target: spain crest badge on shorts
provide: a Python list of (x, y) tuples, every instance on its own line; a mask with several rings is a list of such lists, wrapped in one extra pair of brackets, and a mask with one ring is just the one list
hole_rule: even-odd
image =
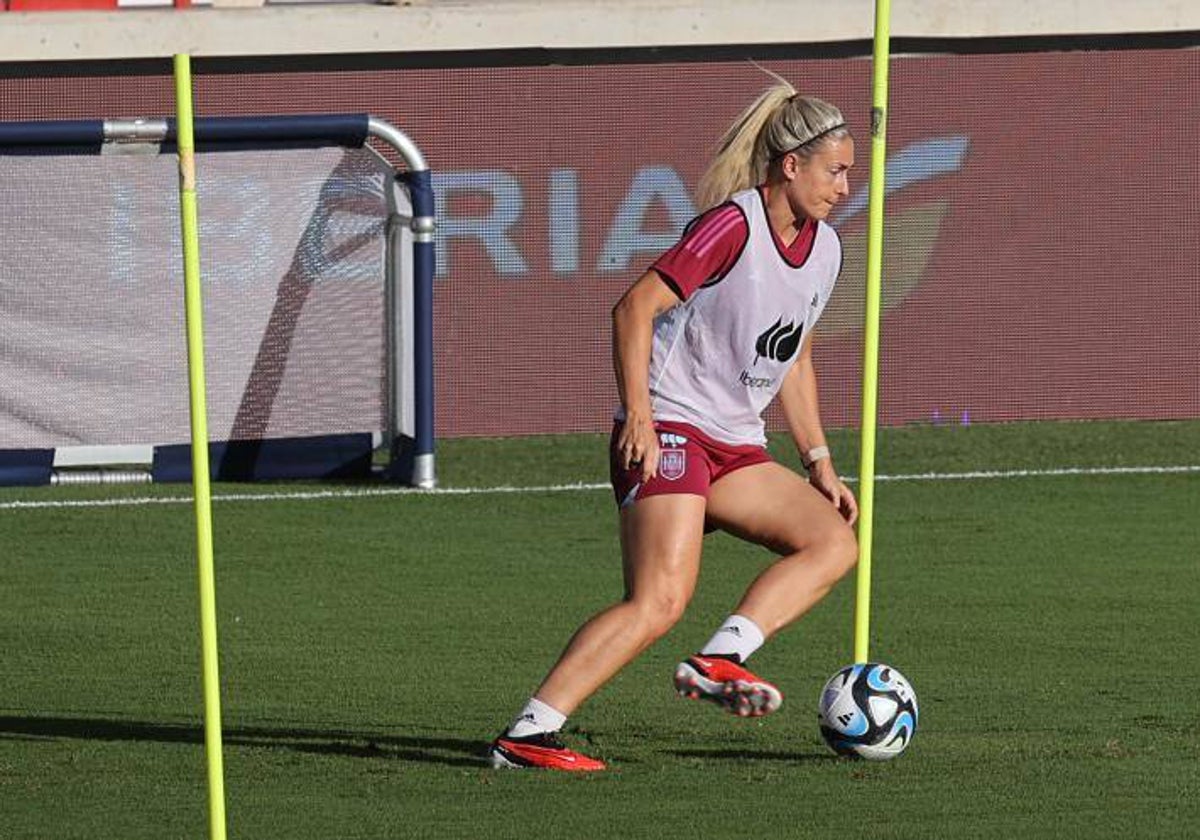
[(686, 471), (686, 451), (682, 449), (664, 449), (660, 451), (659, 473), (665, 480), (676, 480), (682, 477)]

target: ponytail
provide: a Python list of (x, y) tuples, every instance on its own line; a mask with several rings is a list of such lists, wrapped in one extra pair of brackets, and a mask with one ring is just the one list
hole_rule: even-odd
[(838, 108), (814, 97), (799, 96), (791, 84), (783, 82), (762, 93), (733, 123), (719, 142), (717, 153), (698, 183), (696, 194), (697, 209), (704, 210), (728, 200), (735, 193), (755, 186), (765, 181), (769, 164), (787, 152), (798, 152), (806, 156), (817, 146), (813, 141), (827, 137), (840, 138), (850, 134)]

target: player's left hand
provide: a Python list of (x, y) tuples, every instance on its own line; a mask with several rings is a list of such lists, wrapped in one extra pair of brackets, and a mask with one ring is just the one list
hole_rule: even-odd
[(858, 517), (858, 508), (856, 500), (852, 492), (837, 474), (830, 459), (825, 458), (813, 464), (809, 477), (810, 483), (836, 506), (840, 514), (848, 524), (853, 525)]

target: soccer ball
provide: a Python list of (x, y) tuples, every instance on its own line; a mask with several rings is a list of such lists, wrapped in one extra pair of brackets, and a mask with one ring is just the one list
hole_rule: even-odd
[(896, 757), (908, 746), (917, 728), (918, 714), (917, 699), (910, 683), (899, 671), (886, 664), (872, 662), (844, 667), (830, 678), (822, 690), (819, 703), (819, 723), (821, 734), (830, 747), (839, 754), (874, 760), (886, 760)]

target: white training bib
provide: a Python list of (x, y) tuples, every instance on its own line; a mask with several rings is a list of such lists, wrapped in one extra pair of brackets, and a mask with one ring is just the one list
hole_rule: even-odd
[(798, 354), (800, 346), (815, 324), (831, 295), (841, 264), (841, 245), (835, 230), (819, 220), (812, 247), (801, 266), (789, 264), (770, 229), (761, 192), (752, 188), (731, 197), (746, 218), (749, 232), (744, 250), (726, 275), (701, 287), (689, 298), (655, 320), (650, 373), (653, 418), (689, 423), (722, 443), (763, 445), (767, 442), (761, 414), (775, 396)]

